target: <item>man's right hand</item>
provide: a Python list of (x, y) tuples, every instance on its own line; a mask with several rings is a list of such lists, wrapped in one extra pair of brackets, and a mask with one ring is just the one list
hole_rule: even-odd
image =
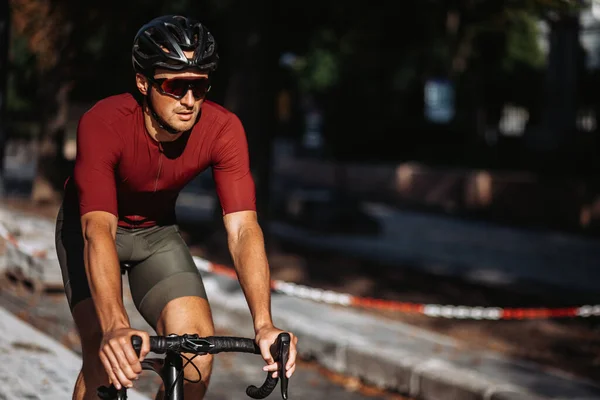
[[(150, 351), (149, 333), (129, 328), (120, 328), (105, 332), (101, 343), (99, 356), (105, 368), (111, 383), (118, 389), (124, 387), (131, 388), (133, 385), (132, 381), (137, 379), (142, 370), (141, 362)], [(139, 358), (131, 343), (131, 337), (136, 334), (142, 338), (142, 346)]]

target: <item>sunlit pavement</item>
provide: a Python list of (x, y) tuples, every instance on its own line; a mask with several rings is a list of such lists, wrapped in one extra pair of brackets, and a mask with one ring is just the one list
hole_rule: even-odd
[[(80, 366), (79, 347), (72, 320), (63, 294), (50, 294), (34, 303), (30, 303), (31, 298), (27, 291), (18, 291), (9, 282), (4, 282), (0, 297), (0, 377), (3, 383), (0, 387), (0, 399), (63, 400), (69, 397)], [(314, 364), (299, 362), (296, 372), (290, 381), (289, 399), (331, 399), (335, 400), (398, 399), (403, 398), (365, 387), (358, 380), (328, 373)], [(209, 394), (205, 399), (234, 400), (250, 399), (245, 393), (247, 385), (261, 385), (266, 375), (262, 370), (264, 363), (260, 356), (243, 354), (224, 353), (216, 356)], [(145, 371), (135, 387), (128, 395), (131, 400), (153, 399), (159, 384), (158, 378), (153, 372)], [(154, 333), (134, 308), (127, 285), (125, 285), (125, 304), (134, 327)], [(282, 398), (279, 386), (269, 398)], [(16, 313), (37, 326), (36, 328), (15, 316)], [(217, 334), (226, 335), (232, 333), (221, 330)]]

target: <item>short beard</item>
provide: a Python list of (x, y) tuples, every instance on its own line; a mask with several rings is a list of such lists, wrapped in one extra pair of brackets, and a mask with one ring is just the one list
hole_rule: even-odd
[(150, 89), (147, 94), (146, 99), (147, 105), (150, 111), (151, 115), (157, 123), (159, 127), (167, 132), (172, 135), (177, 135), (186, 131), (180, 130), (167, 122), (163, 118), (159, 116), (154, 107), (152, 103), (151, 94), (154, 90)]

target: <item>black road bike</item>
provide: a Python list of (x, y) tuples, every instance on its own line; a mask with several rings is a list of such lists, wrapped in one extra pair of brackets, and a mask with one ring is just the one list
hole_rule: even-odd
[[(227, 336), (217, 336), (201, 337), (197, 335), (183, 334), (185, 335), (150, 336), (150, 351), (157, 354), (166, 354), (165, 358), (146, 358), (141, 362), (143, 370), (151, 370), (157, 373), (162, 379), (165, 389), (165, 399), (172, 400), (184, 400), (183, 387), (183, 368), (197, 356), (227, 352), (236, 352), (256, 354), (260, 354), (260, 349), (253, 339)], [(272, 378), (273, 372), (268, 372), (266, 380), (261, 387), (251, 386), (247, 387), (246, 394), (250, 397), (256, 399), (263, 399), (270, 395), (277, 385), (279, 379), (281, 379), (281, 395), (284, 400), (288, 398), (288, 379), (285, 373), (285, 366), (289, 358), (290, 344), (290, 333), (282, 332), (270, 350), (279, 364), (278, 377)], [(127, 400), (127, 388), (117, 390), (114, 385), (99, 387), (97, 391), (99, 398), (105, 400)], [(139, 356), (143, 340), (138, 336), (132, 336), (132, 345)], [(195, 355), (189, 358), (180, 353), (190, 353)], [(188, 361), (184, 365), (183, 357)]]

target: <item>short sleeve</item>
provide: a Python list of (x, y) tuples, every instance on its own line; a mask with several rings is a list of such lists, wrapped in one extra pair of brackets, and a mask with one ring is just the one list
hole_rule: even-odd
[(217, 138), (213, 148), (212, 161), (212, 170), (220, 203), (223, 211), (223, 215), (240, 211), (256, 211), (256, 205), (255, 184), (250, 169), (248, 145), (245, 131), (241, 122), (235, 114), (231, 114), (230, 118)]
[(117, 195), (115, 173), (122, 149), (121, 139), (116, 132), (96, 115), (88, 112), (80, 120), (77, 132), (77, 150), (74, 171), (74, 180), (77, 188), (80, 206), (80, 212), (81, 216), (92, 211), (105, 211), (118, 217)]

